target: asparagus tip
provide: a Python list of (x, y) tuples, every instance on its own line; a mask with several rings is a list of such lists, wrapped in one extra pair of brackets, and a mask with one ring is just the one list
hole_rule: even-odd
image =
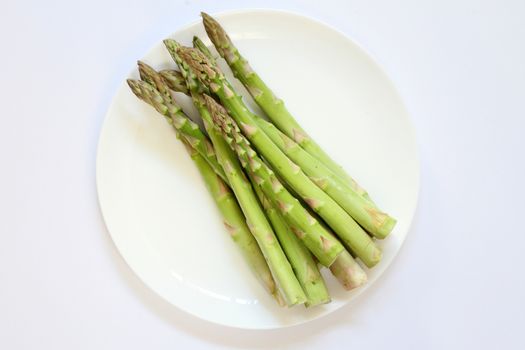
[(149, 65), (140, 60), (137, 62), (140, 78), (144, 81), (156, 88), (160, 92), (167, 95), (169, 94), (169, 87), (162, 75)]
[(137, 80), (131, 79), (127, 79), (126, 81), (128, 85), (134, 94), (140, 98), (142, 94), (141, 91), (140, 87)]
[(147, 64), (140, 60), (138, 60), (137, 63), (139, 74), (140, 78), (145, 81), (150, 82), (151, 82), (151, 78), (149, 76), (148, 71), (152, 68), (147, 65)]
[(176, 40), (168, 38), (163, 40), (164, 45), (169, 49), (167, 50), (176, 50), (177, 48), (181, 46)]
[(208, 27), (212, 27), (219, 23), (213, 18), (213, 17), (208, 14), (204, 12), (201, 12), (201, 16), (203, 19), (203, 21), (206, 31), (208, 31)]

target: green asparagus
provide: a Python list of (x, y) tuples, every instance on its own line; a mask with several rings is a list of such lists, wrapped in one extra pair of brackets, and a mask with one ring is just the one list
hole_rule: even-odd
[[(225, 172), (231, 186), (248, 221), (250, 230), (257, 240), (283, 297), (289, 306), (305, 303), (307, 299), (305, 294), (275, 236), (270, 224), (267, 220), (250, 183), (244, 174), (237, 158), (226, 143), (218, 130), (214, 127), (207, 107), (199, 90), (200, 83), (192, 77), (192, 73), (175, 51), (173, 57), (181, 70), (181, 74), (185, 79), (193, 101), (200, 114), (217, 153), (217, 157)], [(174, 40), (168, 43), (176, 48), (180, 46)]]
[(238, 128), (236, 123), (228, 116), (227, 111), (210, 97), (205, 95), (206, 102), (215, 124), (223, 133), (225, 138), (230, 146), (237, 154), (243, 166), (247, 171), (252, 172), (256, 183), (261, 187), (266, 197), (272, 201), (273, 205), (277, 206), (291, 228), (297, 228), (295, 233), (324, 266), (330, 266), (344, 249), (337, 239), (321, 226), (318, 221), (314, 219), (295, 197), (293, 197), (277, 178), (271, 169), (266, 166), (251, 147)]
[(263, 131), (279, 148), (284, 153), (295, 163), (299, 165), (306, 175), (323, 190), (349, 214), (358, 223), (366, 230), (377, 238), (383, 239), (391, 232), (396, 222), (393, 218), (382, 212), (368, 200), (358, 193), (355, 189), (350, 187), (347, 182), (342, 180), (326, 167), (302, 148), (293, 140), (283, 133), (272, 124), (260, 117), (255, 116), (257, 124)]
[[(224, 175), (221, 166), (217, 163), (215, 168), (211, 166), (209, 157), (205, 158), (196, 148), (203, 143), (194, 141), (194, 134), (189, 133), (197, 129), (193, 127), (188, 130), (184, 125), (192, 125), (188, 118), (188, 124), (179, 120), (170, 124), (182, 125), (175, 130), (184, 137), (180, 138), (186, 146), (192, 158), (200, 171), (207, 186), (223, 217), (225, 225), (232, 238), (240, 248), (247, 262), (268, 291), (279, 303), (283, 302), (266, 261), (255, 239), (247, 226), (243, 215), (234, 196), (225, 182), (220, 178), (220, 174)], [(164, 100), (165, 108), (162, 107), (162, 101), (159, 97), (161, 92), (153, 86), (147, 86), (148, 82), (128, 81), (134, 93), (140, 98), (151, 104), (171, 121), (182, 117), (186, 118), (173, 102)], [(158, 76), (155, 71), (143, 63), (139, 63), (141, 77), (159, 87), (163, 94), (167, 93), (164, 86), (157, 80)], [(213, 148), (210, 144), (205, 155), (214, 155)]]
[[(254, 115), (257, 124), (280, 149), (294, 162), (299, 165), (306, 174), (322, 189), (331, 197), (366, 230), (377, 238), (382, 239), (386, 237), (391, 231), (395, 224), (395, 219), (382, 212), (372, 203), (364, 198), (358, 191), (358, 187), (350, 187), (348, 183), (342, 180), (323, 164), (313, 157), (303, 149), (298, 144), (283, 133), (271, 123), (260, 117)], [(172, 90), (185, 93), (179, 86), (182, 83), (176, 79), (184, 79), (180, 73), (173, 71), (168, 78), (170, 82), (169, 86)], [(195, 36), (194, 43), (199, 42), (203, 45)], [(200, 51), (206, 54), (201, 48)]]
[(356, 254), (368, 267), (372, 267), (380, 261), (382, 253), (362, 228), (330, 197), (308, 178), (308, 176), (279, 149), (258, 126), (253, 115), (245, 105), (240, 96), (236, 94), (231, 86), (217, 66), (212, 64), (200, 51), (194, 49), (178, 47), (177, 51), (182, 58), (189, 66), (198, 79), (215, 94), (216, 94), (235, 120), (242, 128), (244, 133), (261, 154), (302, 199), (332, 227), (334, 231)]
[(190, 120), (184, 113), (180, 107), (173, 101), (168, 99), (152, 85), (144, 81), (128, 79), (127, 82), (133, 93), (139, 98), (152, 106), (161, 114), (166, 117), (166, 119), (180, 134), (184, 138), (207, 160), (215, 171), (224, 179), (226, 179), (224, 172), (217, 160), (213, 146), (208, 139), (195, 123)]
[(182, 139), (192, 159), (200, 172), (205, 183), (223, 218), (223, 222), (232, 239), (240, 249), (247, 262), (267, 291), (279, 301), (279, 295), (271, 273), (257, 243), (246, 224), (245, 219), (233, 194), (228, 186), (216, 173), (206, 160), (184, 139)]
[(301, 242), (295, 235), (281, 215), (278, 210), (265, 195), (259, 185), (255, 181), (254, 174), (248, 171), (248, 176), (263, 208), (279, 240), (306, 295), (307, 299), (305, 306), (309, 307), (330, 302), (330, 297), (326, 285), (317, 265), (308, 249)]

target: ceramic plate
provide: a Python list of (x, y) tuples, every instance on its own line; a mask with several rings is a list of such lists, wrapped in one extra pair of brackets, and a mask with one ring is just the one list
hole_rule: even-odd
[[(265, 10), (245, 10), (216, 15), (237, 46), (276, 94), (284, 99), (289, 109), (316, 141), (355, 178), (366, 188), (378, 205), (398, 219), (398, 223), (391, 235), (380, 243), (384, 251), (384, 259), (369, 272), (369, 282), (365, 287), (347, 293), (327, 271), (323, 271), (333, 300), (329, 305), (308, 309), (300, 306), (289, 309), (281, 308), (269, 297), (245, 264), (238, 250), (225, 231), (219, 214), (206, 190), (198, 172), (171, 128), (152, 108), (135, 98), (123, 80), (108, 111), (100, 137), (97, 162), (97, 182), (100, 204), (107, 227), (118, 249), (133, 271), (153, 290), (173, 305), (203, 319), (228, 326), (253, 329), (277, 328), (301, 323), (321, 317), (351, 302), (377, 280), (393, 260), (407, 234), (416, 206), (419, 183), (419, 168), (414, 131), (406, 110), (394, 86), (374, 60), (358, 45), (337, 31), (317, 21), (290, 13)], [(141, 59), (159, 69), (175, 66), (160, 41)], [(189, 46), (193, 35), (198, 35), (211, 46), (199, 20), (169, 36)], [(185, 97), (176, 96), (186, 110), (195, 117), (191, 104)], [(130, 77), (137, 77), (135, 67), (131, 67)], [(241, 92), (247, 96), (246, 91), (236, 84)]]

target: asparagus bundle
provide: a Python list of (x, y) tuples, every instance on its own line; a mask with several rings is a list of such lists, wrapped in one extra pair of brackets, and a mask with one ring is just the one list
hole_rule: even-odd
[[(357, 288), (366, 282), (368, 277), (354, 257), (359, 258), (367, 267), (372, 267), (380, 261), (382, 254), (369, 234), (379, 239), (385, 238), (392, 230), (397, 221), (378, 208), (365, 191), (334, 162), (306, 133), (288, 111), (281, 100), (276, 97), (240, 54), (226, 33), (214, 19), (202, 13), (205, 29), (220, 55), (224, 58), (237, 78), (245, 85), (252, 96), (269, 117), (270, 122), (251, 112), (218, 67), (210, 51), (198, 37), (193, 38), (193, 48), (184, 47), (169, 38), (163, 42), (180, 69), (168, 69), (158, 72), (142, 62), (138, 63), (141, 80), (128, 80), (128, 84), (135, 95), (155, 108), (175, 128), (177, 135), (186, 146), (221, 214), (228, 231), (267, 290), (282, 305), (291, 306), (301, 304), (312, 306), (330, 302), (330, 296), (316, 261), (328, 268), (346, 290)], [(190, 96), (203, 121), (205, 132), (185, 115), (171, 94), (171, 90), (184, 93)]]
[(329, 224), (336, 233), (368, 267), (372, 267), (380, 261), (382, 253), (362, 228), (330, 197), (307, 176), (300, 167), (289, 159), (256, 124), (254, 115), (246, 106), (239, 95), (234, 92), (233, 88), (216, 65), (198, 50), (187, 48), (178, 47), (177, 52), (189, 66), (198, 79), (212, 91), (221, 101), (242, 129), (244, 133), (261, 154), (296, 193), (317, 213)]
[[(341, 200), (340, 196), (334, 199), (366, 229), (376, 237), (383, 238), (390, 233), (395, 224), (395, 220), (377, 209), (366, 191), (323, 151), (319, 145), (309, 136), (286, 108), (283, 101), (276, 96), (260, 77), (252, 68), (247, 60), (242, 56), (233, 43), (226, 32), (215, 19), (205, 13), (201, 13), (206, 32), (220, 55), (225, 59), (235, 76), (241, 81), (255, 101), (267, 115), (277, 128), (297, 143), (308, 153), (329, 169), (353, 190), (351, 199)], [(200, 49), (205, 46), (198, 39), (196, 46)], [(368, 204), (358, 200), (357, 196), (362, 197)], [(341, 191), (335, 190), (330, 195), (337, 195)], [(209, 52), (206, 47), (205, 52)]]
[[(326, 302), (323, 291), (324, 287), (312, 283), (308, 284), (308, 281), (317, 281), (316, 275), (311, 272), (314, 268), (307, 256), (304, 247), (297, 247), (297, 238), (292, 235), (286, 236), (286, 232), (290, 232), (290, 228), (273, 205), (271, 204), (262, 191), (256, 184), (252, 174), (248, 171), (248, 176), (254, 187), (256, 193), (280, 241), (305, 292), (308, 300), (306, 304), (310, 306)], [(184, 77), (186, 77), (187, 85), (193, 87), (191, 95), (198, 110), (205, 109), (204, 113), (201, 111), (208, 132), (213, 133), (217, 132), (215, 128), (210, 129), (209, 114), (208, 110), (202, 106), (203, 97), (200, 91), (207, 91), (206, 87), (202, 87), (189, 70), (187, 65), (181, 59), (175, 51), (173, 56), (183, 73), (173, 70), (165, 70), (161, 72), (169, 88), (175, 91), (185, 93), (189, 93), (188, 87), (184, 86)], [(330, 267), (330, 271), (348, 291), (359, 286), (366, 282), (367, 278), (365, 273), (348, 252), (343, 251), (334, 261)], [(198, 37), (194, 37), (193, 42), (195, 47), (199, 47), (199, 50), (211, 58), (211, 54), (207, 50)], [(299, 258), (289, 257), (296, 251), (302, 256)], [(271, 125), (260, 117), (258, 121)], [(296, 227), (292, 232), (299, 232)], [(315, 288), (313, 292), (308, 289)], [(298, 263), (302, 261), (306, 261), (306, 263)], [(287, 242), (292, 240), (291, 244)]]
[[(307, 299), (305, 306), (309, 307), (330, 302), (330, 297), (326, 286), (317, 264), (309, 251), (293, 233), (295, 229), (291, 229), (275, 206), (270, 202), (256, 182), (253, 174), (249, 172), (248, 176), (272, 226), (279, 240), (306, 295)], [(334, 261), (332, 266), (336, 265)]]
[[(273, 124), (258, 116), (254, 115), (256, 123), (279, 148), (288, 157), (295, 163), (299, 165), (306, 175), (333, 199), (366, 230), (377, 238), (382, 239), (386, 237), (391, 231), (395, 223), (395, 219), (382, 212), (370, 201), (365, 198), (353, 187), (336, 175), (323, 164), (318, 161), (293, 140), (276, 128)], [(170, 88), (175, 91), (186, 93), (186, 87), (180, 88), (181, 83), (179, 79), (184, 79), (180, 73), (176, 71), (165, 71), (163, 76), (165, 77)], [(194, 37), (194, 44), (198, 43), (199, 50), (208, 57), (212, 59), (211, 54), (198, 38)]]
[(251, 175), (262, 189), (266, 197), (272, 201), (273, 205), (277, 206), (285, 219), (291, 227), (295, 228), (294, 232), (304, 243), (324, 266), (330, 266), (345, 248), (314, 218), (302, 206), (298, 200), (290, 194), (277, 178), (273, 172), (258, 156), (241, 133), (236, 124), (227, 114), (226, 110), (215, 102), (211, 97), (205, 96), (208, 107), (215, 123), (222, 131), (231, 148), (236, 152), (243, 166)]
[(274, 280), (262, 253), (255, 239), (248, 228), (244, 217), (239, 207), (235, 197), (229, 188), (205, 159), (183, 138), (183, 141), (189, 154), (199, 170), (204, 181), (223, 218), (224, 225), (235, 243), (239, 246), (244, 257), (252, 269), (267, 291), (278, 300), (279, 304), (283, 302), (275, 284)]
[[(305, 211), (295, 214), (294, 218), (301, 215), (294, 225), (301, 227), (305, 234), (300, 237), (306, 245), (324, 266), (329, 266), (334, 262), (338, 255), (344, 248), (337, 240), (314, 220), (310, 220), (311, 216)], [(196, 104), (201, 111), (202, 107), (202, 97), (198, 93), (200, 82), (194, 78), (194, 75), (178, 53), (179, 45), (173, 41), (166, 41), (166, 45), (172, 48), (173, 56), (187, 80), (189, 88)], [(213, 101), (209, 96), (206, 100), (207, 109), (204, 114), (201, 112), (206, 127), (212, 137), (214, 144), (221, 143), (225, 140), (219, 140), (215, 141), (217, 129), (208, 127), (214, 123), (209, 116), (210, 112), (216, 114), (215, 118), (222, 113), (222, 107)], [(304, 210), (297, 200), (286, 191), (288, 195), (284, 200), (290, 205), (295, 205), (297, 210)], [(205, 86), (199, 89), (207, 89)], [(283, 190), (282, 196), (286, 195)], [(330, 250), (325, 248), (330, 246)]]
[[(170, 122), (174, 119), (167, 119), (174, 127), (179, 137), (185, 146), (201, 174), (205, 183), (223, 218), (223, 222), (232, 239), (240, 249), (249, 266), (254, 272), (265, 288), (280, 304), (284, 302), (280, 295), (265, 259), (255, 239), (248, 228), (244, 217), (233, 194), (226, 183), (222, 179), (220, 174), (224, 175), (222, 170), (211, 156), (214, 148), (210, 146), (206, 148), (207, 153), (203, 156), (197, 147), (201, 144), (194, 141), (193, 133), (187, 133), (196, 129), (192, 128), (177, 127), (177, 125), (185, 125), (182, 121)], [(160, 113), (166, 116), (164, 110), (179, 111), (170, 115), (175, 118), (183, 117), (188, 119), (174, 102), (165, 108), (161, 108), (159, 96), (160, 92), (153, 86), (141, 81), (128, 80), (131, 89), (138, 97), (155, 107)], [(140, 62), (141, 76), (146, 76), (146, 72), (153, 70), (148, 66)], [(204, 143), (210, 143), (203, 134)], [(187, 123), (191, 125), (189, 118)], [(155, 96), (155, 99), (148, 96)]]
[(206, 136), (202, 132), (197, 124), (193, 122), (183, 113), (181, 108), (177, 105), (169, 98), (164, 95), (148, 82), (129, 79), (126, 81), (134, 94), (140, 99), (154, 107), (159, 113), (166, 117), (166, 120), (180, 133), (183, 138), (205, 158), (216, 172), (220, 175), (223, 180), (227, 180), (222, 168), (216, 158), (214, 149)]
[[(266, 218), (257, 200), (249, 182), (244, 175), (236, 158), (225, 157), (219, 150), (217, 155), (224, 171), (216, 171), (225, 174), (227, 181), (233, 190), (246, 219), (246, 224), (259, 246), (267, 262), (280, 294), (288, 306), (306, 302), (306, 297), (285, 255), (277, 241), (271, 227)], [(143, 79), (155, 84), (156, 88), (147, 83), (151, 91), (155, 91), (161, 96), (160, 90), (169, 94), (168, 88), (161, 76), (144, 63), (139, 63), (139, 70)], [(172, 107), (178, 111), (177, 116), (186, 118), (190, 122), (173, 100), (170, 100)], [(136, 81), (128, 81), (130, 86), (143, 85)], [(161, 102), (153, 106), (162, 111), (170, 108), (160, 108)], [(185, 128), (176, 129), (185, 137)], [(161, 100), (166, 104), (168, 98)], [(214, 150), (213, 146), (209, 147)]]
[[(299, 243), (297, 237), (290, 235), (290, 228), (275, 208), (266, 197), (260, 188), (255, 182), (253, 174), (247, 174), (263, 207), (285, 252), (289, 259), (307, 297), (307, 306), (321, 304), (329, 301), (329, 296), (321, 276), (307, 249)], [(222, 150), (225, 140), (217, 138), (217, 128), (210, 127), (212, 123), (208, 110), (204, 104), (203, 92), (208, 92), (207, 88), (201, 85), (192, 73), (188, 66), (174, 50), (170, 50), (182, 73), (174, 70), (165, 70), (161, 72), (169, 88), (175, 91), (186, 93), (190, 93), (195, 105), (200, 112), (207, 130), (212, 137), (214, 145), (220, 144)], [(357, 287), (366, 282), (366, 275), (348, 252), (342, 252), (331, 265), (330, 270), (347, 290)], [(194, 46), (211, 58), (211, 54), (198, 37), (193, 37)], [(216, 111), (222, 108), (216, 105), (216, 101), (208, 101)], [(167, 43), (174, 48), (179, 47), (176, 42)], [(297, 227), (292, 232), (298, 232)], [(225, 150), (228, 155), (232, 152)]]

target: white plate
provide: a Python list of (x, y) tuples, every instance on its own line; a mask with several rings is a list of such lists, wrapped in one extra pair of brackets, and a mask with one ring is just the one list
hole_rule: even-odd
[[(419, 183), (419, 168), (414, 131), (404, 106), (396, 90), (384, 73), (363, 49), (337, 31), (316, 21), (294, 14), (265, 10), (244, 10), (216, 16), (226, 29), (237, 46), (310, 134), (365, 187), (379, 205), (399, 220), (391, 235), (381, 243), (385, 253), (382, 262), (369, 272), (369, 284), (353, 292), (345, 292), (329, 274), (324, 271), (333, 301), (325, 306), (308, 309), (297, 307), (286, 309), (278, 307), (258, 283), (244, 263), (240, 254), (224, 229), (219, 215), (197, 171), (169, 125), (150, 107), (133, 96), (124, 81), (114, 97), (101, 133), (97, 161), (97, 181), (100, 204), (107, 227), (118, 249), (131, 268), (149, 287), (172, 304), (202, 319), (228, 326), (252, 329), (277, 328), (302, 323), (325, 315), (352, 301), (378, 278), (392, 261), (407, 234), (416, 206)], [(175, 67), (160, 41), (142, 59), (156, 68)], [(189, 46), (195, 33), (210, 43), (199, 20), (170, 36)], [(183, 106), (192, 107), (185, 98)], [(131, 77), (138, 77), (134, 68)]]

